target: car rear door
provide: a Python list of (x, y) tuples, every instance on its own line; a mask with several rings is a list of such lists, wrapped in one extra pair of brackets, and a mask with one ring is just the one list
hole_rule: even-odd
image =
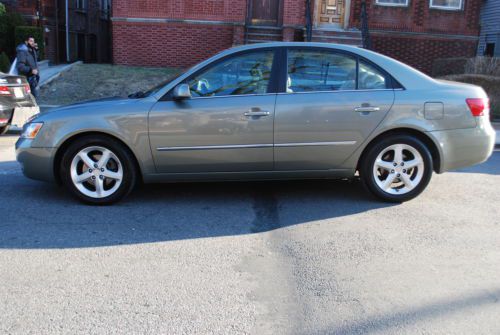
[(338, 168), (363, 142), (382, 120), (390, 109), (394, 101), (394, 92), (390, 76), (374, 65), (352, 54), (328, 48), (316, 48), (298, 47), (288, 49), (283, 61), (286, 65), (286, 84), (278, 95), (276, 104), (274, 140), (275, 148), (275, 170), (325, 170)]
[(151, 148), (158, 173), (236, 172), (273, 170), (273, 122), (276, 97), (276, 86), (273, 80), (273, 65), (275, 50), (270, 48), (233, 54), (204, 68), (189, 77), (183, 82), (189, 85), (192, 98), (179, 101), (172, 100), (168, 94), (151, 109), (149, 116), (149, 131)]

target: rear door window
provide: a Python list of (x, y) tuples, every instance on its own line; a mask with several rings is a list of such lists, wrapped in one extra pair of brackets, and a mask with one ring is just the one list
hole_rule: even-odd
[(356, 89), (356, 58), (346, 54), (333, 52), (326, 50), (302, 49), (289, 49), (287, 59), (287, 82), (286, 89), (288, 93), (318, 91), (330, 91), (351, 90)]

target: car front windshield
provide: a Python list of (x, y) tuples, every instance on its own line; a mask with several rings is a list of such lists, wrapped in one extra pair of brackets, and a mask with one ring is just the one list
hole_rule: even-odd
[(181, 72), (176, 74), (146, 91), (140, 91), (129, 95), (129, 98), (144, 98), (154, 94), (173, 81), (185, 72)]

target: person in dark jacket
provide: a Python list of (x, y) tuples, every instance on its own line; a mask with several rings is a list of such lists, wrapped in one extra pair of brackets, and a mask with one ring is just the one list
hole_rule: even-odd
[(33, 36), (28, 36), (25, 41), (25, 42), (19, 45), (16, 50), (17, 52), (17, 68), (19, 75), (25, 75), (30, 85), (31, 91), (35, 99), (38, 95), (37, 87), (40, 77), (37, 60), (37, 45)]

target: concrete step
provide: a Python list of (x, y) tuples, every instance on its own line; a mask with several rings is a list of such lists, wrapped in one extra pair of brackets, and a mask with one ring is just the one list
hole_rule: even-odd
[(247, 43), (271, 42), (278, 41), (282, 41), (282, 28), (278, 27), (270, 26), (247, 26), (246, 29)]
[(254, 40), (273, 41), (280, 41), (282, 40), (282, 36), (279, 34), (262, 34), (252, 33), (248, 33), (247, 35), (247, 39), (250, 40)]
[(349, 30), (325, 29), (313, 29), (312, 34), (312, 41), (316, 42), (331, 43), (345, 44), (349, 45), (362, 46), (362, 41), (361, 32), (356, 30), (354, 31)]

